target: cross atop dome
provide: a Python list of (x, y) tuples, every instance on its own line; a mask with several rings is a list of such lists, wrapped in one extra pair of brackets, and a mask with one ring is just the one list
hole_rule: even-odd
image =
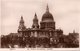
[(47, 3), (47, 6), (46, 11), (49, 12), (49, 8)]

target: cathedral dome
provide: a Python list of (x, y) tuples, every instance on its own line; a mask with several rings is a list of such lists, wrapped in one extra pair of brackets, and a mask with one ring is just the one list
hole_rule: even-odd
[(43, 15), (42, 18), (43, 23), (45, 21), (53, 21), (54, 20), (52, 15), (49, 11), (48, 5), (46, 11)]
[(44, 13), (42, 17), (42, 21), (53, 21), (53, 17), (51, 13), (47, 12), (45, 13)]

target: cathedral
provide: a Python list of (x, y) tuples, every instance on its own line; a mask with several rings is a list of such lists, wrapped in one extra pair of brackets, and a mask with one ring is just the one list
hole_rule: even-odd
[(6, 36), (2, 36), (1, 41), (1, 45), (4, 49), (5, 46), (8, 47), (10, 46), (14, 48), (14, 45), (17, 45), (21, 48), (26, 48), (24, 47), (29, 48), (39, 48), (37, 47), (42, 48), (66, 48), (75, 47), (79, 47), (79, 41), (77, 40), (79, 37), (78, 38), (79, 34), (74, 31), (72, 32), (74, 33), (69, 33), (69, 35), (65, 35), (63, 34), (63, 30), (59, 29), (56, 29), (56, 25), (55, 27), (56, 22), (55, 22), (52, 14), (50, 13), (48, 5), (47, 4), (46, 10), (42, 17), (40, 24), (38, 22), (37, 14), (35, 13), (32, 26), (31, 28), (26, 28), (23, 16), (21, 16), (21, 17), (18, 28), (17, 33), (12, 33)]
[[(37, 15), (36, 13), (35, 13), (33, 21), (32, 28), (29, 28), (29, 29), (25, 27), (23, 17), (21, 16), (20, 24), (19, 25), (18, 32), (21, 36), (25, 37), (36, 38), (41, 40), (44, 41), (44, 42), (40, 43), (42, 42), (38, 42), (36, 41), (37, 44), (42, 44), (46, 45), (44, 44), (48, 45), (49, 42), (50, 44), (53, 40), (55, 42), (52, 44), (55, 44), (59, 42), (59, 38), (63, 35), (63, 31), (60, 29), (56, 29), (55, 24), (55, 22), (53, 16), (49, 11), (49, 7), (47, 5), (46, 12), (43, 14), (42, 19), (39, 26)], [(34, 40), (35, 40), (35, 39), (34, 38)], [(46, 39), (47, 40), (45, 40), (45, 39)], [(43, 40), (43, 39), (44, 39), (44, 40)]]

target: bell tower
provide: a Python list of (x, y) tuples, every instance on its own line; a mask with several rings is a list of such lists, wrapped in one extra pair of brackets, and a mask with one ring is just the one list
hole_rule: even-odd
[(21, 16), (21, 19), (19, 23), (18, 32), (21, 31), (25, 31), (26, 29), (25, 25), (24, 24), (23, 16)]
[(34, 29), (39, 28), (38, 19), (36, 14), (35, 12), (35, 16), (34, 16), (32, 28), (36, 28)]

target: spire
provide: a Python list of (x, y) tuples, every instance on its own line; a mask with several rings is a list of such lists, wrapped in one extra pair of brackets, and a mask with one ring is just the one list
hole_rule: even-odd
[(23, 16), (21, 16), (21, 18), (20, 23), (24, 23)]
[(21, 19), (23, 19), (23, 16), (21, 16)]
[(49, 8), (47, 3), (47, 6), (46, 11), (49, 12)]
[(33, 22), (38, 22), (37, 14), (35, 13), (34, 17)]
[(35, 19), (37, 19), (37, 16), (35, 12), (34, 20)]

